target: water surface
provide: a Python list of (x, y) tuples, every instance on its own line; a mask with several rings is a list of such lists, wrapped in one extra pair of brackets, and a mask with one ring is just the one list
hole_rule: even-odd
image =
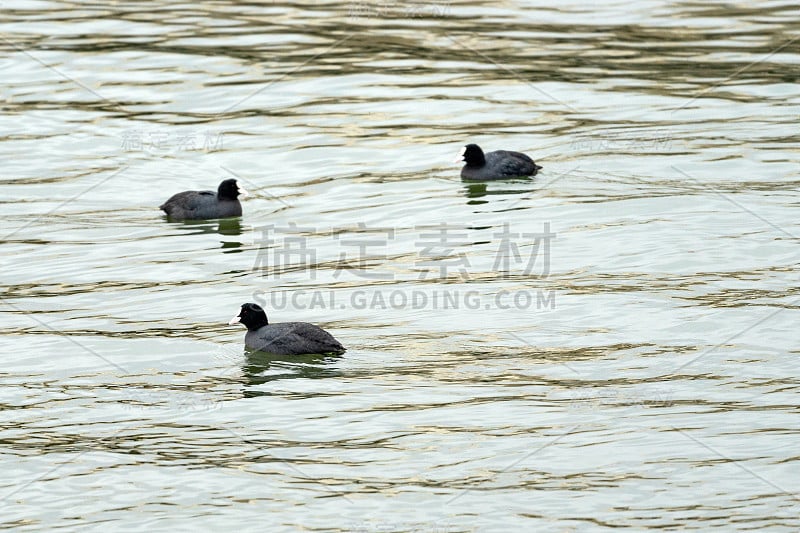
[[(2, 205), (2, 396), (3, 528), (178, 531), (196, 524), (210, 530), (422, 531), (798, 530), (798, 457), (798, 144), (800, 12), (791, 2), (760, 2), (754, 7), (716, 2), (612, 2), (590, 7), (578, 2), (288, 3), (284, 2), (176, 4), (162, 1), (98, 4), (33, 1), (6, 4), (0, 19)], [(243, 352), (243, 330), (224, 325), (244, 300), (264, 303), (273, 321), (305, 320), (325, 326), (350, 349), (344, 356), (288, 358)], [(156, 208), (174, 191), (211, 188), (233, 175), (251, 191), (240, 220), (172, 224)], [(534, 180), (463, 184), (452, 161), (465, 142), (529, 153), (545, 168)]]

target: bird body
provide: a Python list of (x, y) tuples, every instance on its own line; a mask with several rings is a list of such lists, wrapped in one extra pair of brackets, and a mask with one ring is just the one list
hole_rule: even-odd
[(461, 171), (461, 178), (467, 180), (481, 180), (479, 181), (506, 179), (524, 176), (535, 176), (542, 167), (538, 165), (527, 155), (519, 152), (502, 150), (484, 153), (478, 145), (470, 144), (463, 148), (461, 155), (465, 164)]
[(239, 314), (232, 319), (229, 324), (241, 323), (246, 326), (248, 331), (245, 336), (245, 346), (250, 349), (280, 355), (329, 354), (343, 354), (346, 350), (342, 344), (329, 333), (316, 325), (304, 322), (292, 322), (269, 324), (266, 314), (261, 307), (253, 303), (242, 304)]
[(325, 353), (344, 353), (345, 349), (330, 333), (315, 325), (303, 322), (287, 322), (266, 325), (255, 331), (248, 331), (245, 336), (245, 346), (251, 349), (281, 355), (295, 355)]
[(231, 179), (221, 182), (217, 192), (211, 191), (186, 191), (175, 194), (159, 207), (173, 220), (198, 220), (242, 216), (242, 208), (238, 198), (239, 194), (247, 194), (244, 190), (239, 188), (236, 180)]

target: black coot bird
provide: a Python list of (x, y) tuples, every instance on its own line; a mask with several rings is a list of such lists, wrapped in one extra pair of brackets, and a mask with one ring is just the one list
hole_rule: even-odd
[(461, 171), (461, 178), (467, 180), (494, 180), (505, 179), (523, 176), (535, 176), (542, 167), (538, 165), (528, 156), (519, 152), (501, 150), (490, 152), (485, 154), (477, 144), (468, 144), (462, 149), (460, 156), (466, 164)]
[(160, 208), (172, 219), (179, 220), (199, 220), (242, 216), (242, 208), (238, 196), (247, 194), (245, 190), (239, 187), (236, 179), (226, 179), (220, 183), (217, 192), (209, 191), (186, 191), (178, 193), (169, 198)]
[(242, 304), (239, 314), (230, 320), (229, 325), (240, 323), (246, 326), (248, 331), (245, 336), (245, 346), (250, 349), (280, 355), (329, 354), (343, 354), (346, 350), (342, 344), (326, 331), (315, 325), (303, 322), (292, 322), (269, 324), (266, 314), (259, 305), (252, 303)]

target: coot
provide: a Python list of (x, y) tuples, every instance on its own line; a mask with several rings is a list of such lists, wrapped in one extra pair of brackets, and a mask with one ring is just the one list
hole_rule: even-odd
[(238, 196), (248, 194), (238, 184), (235, 179), (227, 179), (221, 182), (216, 193), (212, 191), (186, 191), (178, 193), (169, 198), (160, 208), (171, 218), (177, 220), (198, 220), (242, 216), (242, 208)]
[(485, 154), (477, 144), (468, 144), (462, 149), (460, 156), (466, 164), (461, 171), (461, 178), (467, 180), (496, 180), (524, 176), (534, 176), (542, 167), (538, 165), (528, 156), (519, 152), (501, 150), (490, 152)]
[(252, 303), (247, 303), (242, 305), (240, 313), (230, 320), (229, 325), (240, 323), (246, 326), (248, 331), (245, 336), (245, 346), (251, 349), (281, 355), (326, 354), (330, 353), (341, 354), (346, 351), (342, 344), (326, 331), (312, 324), (303, 322), (292, 322), (269, 324), (266, 314), (259, 305)]

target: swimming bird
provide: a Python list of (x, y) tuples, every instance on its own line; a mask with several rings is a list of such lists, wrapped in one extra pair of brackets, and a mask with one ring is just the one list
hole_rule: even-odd
[(237, 179), (227, 179), (221, 182), (216, 193), (212, 191), (186, 191), (175, 194), (159, 207), (172, 219), (179, 220), (199, 220), (242, 216), (242, 208), (238, 198), (247, 195), (246, 191), (238, 186)]
[(490, 152), (485, 154), (477, 144), (468, 144), (462, 150), (459, 155), (465, 164), (461, 171), (461, 178), (467, 180), (496, 180), (524, 176), (535, 176), (542, 167), (538, 165), (528, 156), (519, 152), (501, 150)]
[(269, 324), (266, 314), (260, 306), (254, 303), (246, 303), (241, 306), (240, 313), (229, 321), (229, 325), (240, 323), (247, 327), (247, 332), (245, 336), (245, 346), (253, 350), (282, 355), (325, 354), (343, 354), (346, 350), (342, 344), (329, 333), (316, 325), (303, 322), (290, 322)]

